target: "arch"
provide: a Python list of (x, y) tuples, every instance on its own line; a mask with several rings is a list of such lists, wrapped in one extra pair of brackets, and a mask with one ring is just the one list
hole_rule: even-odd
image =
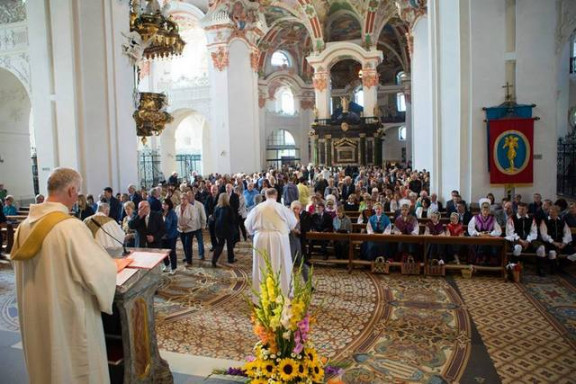
[(269, 84), (271, 84), (274, 82), (280, 82), (284, 83), (289, 84), (293, 87), (293, 90), (299, 90), (311, 87), (303, 81), (301, 77), (291, 72), (291, 71), (284, 70), (282, 71), (278, 71), (273, 73), (264, 80)]
[(322, 53), (313, 56), (309, 56), (308, 60), (311, 65), (316, 66), (322, 65), (329, 69), (337, 62), (346, 59), (351, 59), (363, 64), (372, 61), (377, 65), (382, 61), (383, 56), (382, 51), (374, 50), (367, 51), (362, 47), (360, 45), (348, 42), (331, 42), (326, 44), (326, 47)]
[[(178, 142), (179, 129), (190, 129), (187, 119), (196, 119), (199, 123), (197, 129), (201, 132), (196, 132), (195, 137), (201, 142), (194, 142), (188, 149), (199, 149), (199, 153), (201, 157), (201, 167), (197, 171), (203, 171), (207, 169), (211, 169), (211, 155), (210, 150), (211, 146), (210, 142), (211, 138), (210, 129), (207, 118), (203, 114), (196, 110), (189, 108), (181, 108), (172, 112), (174, 119), (172, 123), (168, 125), (160, 137), (160, 154), (162, 171), (166, 175), (170, 175), (174, 170), (178, 172), (180, 177), (184, 177), (188, 175), (183, 174), (177, 156), (184, 154), (192, 154), (192, 150), (187, 151), (182, 149)], [(183, 127), (184, 123), (188, 127)]]
[(30, 130), (31, 118), (31, 100), (24, 83), (11, 71), (0, 67), (0, 119), (3, 123), (0, 135), (0, 153), (3, 160), (0, 164), (0, 180), (5, 181), (7, 189), (17, 200), (26, 204), (33, 200), (34, 192), (31, 156), (31, 134)]
[(300, 149), (293, 134), (287, 129), (280, 128), (269, 133), (266, 140), (266, 157), (267, 165), (279, 168), (285, 164), (293, 165), (300, 161)]
[(22, 53), (17, 55), (0, 55), (0, 69), (3, 69), (9, 72), (17, 78), (21, 82), (25, 89), (29, 98), (31, 99), (32, 95), (31, 93), (30, 70), (29, 58), (28, 53)]

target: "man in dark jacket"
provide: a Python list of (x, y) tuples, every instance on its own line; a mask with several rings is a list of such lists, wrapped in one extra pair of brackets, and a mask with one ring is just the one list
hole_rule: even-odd
[(106, 201), (110, 206), (110, 210), (108, 216), (118, 222), (120, 221), (121, 213), (122, 208), (119, 200), (113, 196), (113, 189), (110, 187), (106, 187), (104, 190), (104, 194)]
[(162, 242), (161, 240), (165, 233), (165, 227), (162, 215), (160, 212), (152, 211), (148, 202), (146, 201), (141, 201), (138, 207), (138, 214), (132, 219), (128, 223), (129, 228), (136, 230), (139, 234), (140, 244), (141, 247), (150, 248), (162, 248)]

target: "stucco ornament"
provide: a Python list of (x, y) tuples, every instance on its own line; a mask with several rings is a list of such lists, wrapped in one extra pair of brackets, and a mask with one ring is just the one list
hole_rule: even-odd
[(228, 67), (229, 63), (229, 58), (228, 51), (224, 47), (220, 47), (216, 52), (211, 52), (211, 55), (214, 67), (219, 71), (223, 71), (224, 70)]

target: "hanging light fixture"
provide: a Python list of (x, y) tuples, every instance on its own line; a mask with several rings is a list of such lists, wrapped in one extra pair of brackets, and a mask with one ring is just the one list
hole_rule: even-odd
[[(138, 65), (141, 60), (168, 59), (182, 54), (185, 44), (179, 33), (178, 26), (167, 13), (168, 0), (161, 10), (158, 0), (146, 0), (146, 7), (141, 7), (141, 0), (130, 0), (130, 28), (132, 42), (136, 42), (136, 48), (130, 52), (135, 66), (135, 94), (138, 88), (139, 78)], [(167, 124), (173, 121), (173, 117), (166, 111), (167, 101), (165, 93), (137, 92), (138, 102), (137, 109), (133, 114), (137, 130), (137, 136), (142, 137), (142, 143), (146, 144), (148, 136), (157, 136), (161, 134)], [(138, 34), (135, 39), (135, 33)]]
[(171, 16), (164, 15), (166, 12), (161, 10), (157, 0), (146, 0), (147, 4), (143, 11), (140, 7), (140, 2), (137, 0), (133, 0), (131, 7), (131, 31), (137, 32), (141, 37), (143, 43), (147, 45), (143, 53), (143, 58), (151, 60), (158, 58), (168, 58), (181, 55), (186, 44), (179, 34), (178, 25), (173, 21)]

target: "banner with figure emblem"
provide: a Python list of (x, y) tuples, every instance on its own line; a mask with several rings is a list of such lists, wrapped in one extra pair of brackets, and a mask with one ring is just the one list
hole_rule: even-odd
[(534, 119), (530, 118), (505, 118), (503, 119), (495, 119), (489, 121), (490, 174), (490, 184), (529, 184), (533, 183), (533, 141)]

